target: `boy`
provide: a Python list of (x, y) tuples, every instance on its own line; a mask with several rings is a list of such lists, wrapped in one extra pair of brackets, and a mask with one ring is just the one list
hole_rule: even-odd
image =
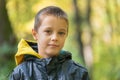
[(68, 34), (68, 19), (66, 13), (58, 7), (54, 6), (49, 6), (45, 8), (44, 8), (38, 12), (35, 18), (35, 22), (34, 27), (32, 30), (32, 33), (34, 38), (37, 42), (37, 43), (29, 41), (22, 39), (19, 44), (18, 47), (18, 51), (16, 55), (15, 56), (16, 64), (18, 65), (14, 70), (10, 76), (10, 80), (89, 80), (88, 78), (88, 74), (87, 70), (83, 67), (77, 64), (72, 60), (71, 59), (71, 55), (69, 52), (60, 50), (64, 47), (63, 46)]

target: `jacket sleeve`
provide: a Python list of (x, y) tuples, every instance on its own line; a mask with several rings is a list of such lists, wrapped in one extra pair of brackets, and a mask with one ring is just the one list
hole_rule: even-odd
[(84, 72), (82, 78), (82, 80), (90, 80), (88, 74), (88, 72)]
[(15, 70), (10, 74), (9, 79), (10, 80), (24, 80), (24, 77), (22, 73), (21, 74), (21, 70)]
[(75, 67), (75, 72), (74, 79), (77, 80), (90, 80), (88, 73), (88, 70), (84, 67), (79, 64), (74, 63), (74, 64), (76, 68)]
[(29, 80), (25, 78), (28, 78), (26, 77), (25, 76), (25, 68), (24, 70), (25, 66), (24, 64), (21, 64), (15, 68), (14, 69), (12, 72), (9, 77), (9, 80)]
[(88, 72), (83, 69), (78, 69), (77, 68), (76, 73), (74, 77), (75, 80), (90, 80), (89, 77)]

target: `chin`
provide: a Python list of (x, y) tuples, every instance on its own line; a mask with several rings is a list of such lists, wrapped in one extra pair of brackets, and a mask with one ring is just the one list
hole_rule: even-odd
[(50, 56), (55, 56), (59, 54), (59, 51), (50, 51), (46, 53)]

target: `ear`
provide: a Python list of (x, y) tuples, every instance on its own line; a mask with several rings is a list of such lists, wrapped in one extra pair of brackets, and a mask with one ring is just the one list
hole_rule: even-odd
[(34, 39), (37, 40), (38, 40), (37, 34), (36, 30), (32, 29), (32, 34)]

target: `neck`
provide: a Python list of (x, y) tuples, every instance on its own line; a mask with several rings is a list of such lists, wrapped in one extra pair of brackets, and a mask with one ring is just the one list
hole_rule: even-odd
[(42, 52), (38, 51), (38, 53), (41, 57), (42, 55), (42, 58), (49, 58), (51, 57)]

